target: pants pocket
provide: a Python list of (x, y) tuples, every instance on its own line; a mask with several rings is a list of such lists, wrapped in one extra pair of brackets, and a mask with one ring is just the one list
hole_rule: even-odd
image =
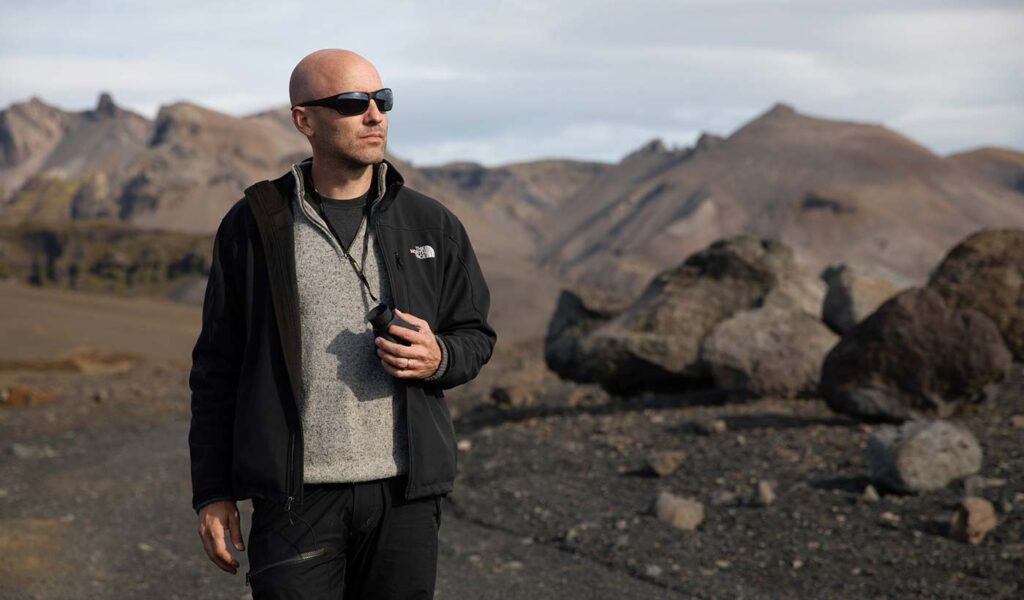
[(247, 573), (247, 583), (250, 583), (251, 579), (260, 575), (271, 569), (316, 558), (325, 554), (327, 549), (326, 547), (321, 547), (310, 551), (302, 552), (294, 556), (270, 562), (249, 570)]

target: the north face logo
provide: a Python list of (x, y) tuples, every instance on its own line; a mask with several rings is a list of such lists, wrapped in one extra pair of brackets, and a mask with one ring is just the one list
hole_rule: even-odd
[(415, 246), (408, 251), (420, 259), (435, 258), (435, 252), (433, 248), (429, 245)]

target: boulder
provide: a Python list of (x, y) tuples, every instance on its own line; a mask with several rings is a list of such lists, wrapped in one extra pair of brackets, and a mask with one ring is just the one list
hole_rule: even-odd
[(582, 335), (572, 347), (576, 354), (569, 362), (572, 368), (562, 370), (580, 381), (596, 381), (608, 390), (625, 391), (681, 384), (711, 377), (707, 367), (700, 359), (700, 347), (704, 338), (716, 325), (740, 311), (760, 307), (773, 307), (802, 311), (819, 318), (825, 284), (797, 264), (790, 249), (777, 241), (743, 235), (716, 241), (707, 248), (690, 256), (680, 265), (662, 272), (651, 281), (640, 297), (620, 314)]
[(845, 265), (826, 268), (821, 277), (828, 284), (823, 307), (823, 320), (831, 329), (841, 335), (850, 331), (854, 326), (876, 310), (883, 302), (896, 294), (899, 290), (891, 281), (880, 277), (873, 277), (856, 271)]
[(943, 488), (953, 481), (969, 476), (979, 471), (982, 461), (982, 451), (977, 440), (969, 430), (945, 421), (909, 421), (898, 427), (890, 425), (883, 426), (869, 438), (866, 450), (872, 478), (876, 483), (894, 491), (911, 493), (931, 491)]
[(628, 301), (597, 289), (581, 286), (574, 290), (563, 290), (558, 298), (553, 316), (549, 323), (544, 346), (546, 364), (553, 371), (563, 378), (583, 383), (594, 382), (593, 375), (584, 363), (579, 348), (580, 339), (594, 329), (622, 312), (629, 305)]
[(931, 274), (927, 286), (942, 297), (949, 306), (960, 309), (969, 308), (985, 314), (997, 327), (1017, 361), (1024, 361), (1024, 230), (1016, 229), (983, 230), (970, 236), (953, 248)]
[(826, 354), (840, 340), (819, 319), (805, 312), (771, 306), (741, 311), (717, 325), (702, 343), (700, 357), (708, 366), (717, 387), (754, 396), (770, 396), (793, 397), (816, 394), (823, 361)]
[(912, 287), (897, 294), (840, 340), (827, 354), (821, 370), (820, 394), (833, 410), (871, 420), (900, 421), (917, 418), (943, 418), (951, 415), (962, 405), (981, 402), (1007, 374), (1012, 364), (1012, 357), (994, 324), (986, 316), (975, 310), (949, 308), (938, 294), (928, 288)]

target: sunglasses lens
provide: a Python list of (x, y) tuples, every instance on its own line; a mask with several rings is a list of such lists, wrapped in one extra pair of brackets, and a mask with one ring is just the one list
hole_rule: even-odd
[(376, 93), (375, 100), (380, 111), (385, 112), (390, 111), (393, 107), (393, 94), (391, 88), (385, 88)]
[(366, 111), (369, 103), (369, 99), (351, 98), (339, 98), (336, 105), (339, 112), (345, 115), (353, 115), (360, 114)]

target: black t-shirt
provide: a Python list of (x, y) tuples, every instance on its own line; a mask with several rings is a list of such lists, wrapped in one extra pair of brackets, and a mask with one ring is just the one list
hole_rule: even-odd
[(351, 242), (353, 241), (367, 207), (368, 200), (376, 185), (372, 183), (367, 193), (352, 199), (335, 199), (318, 194), (307, 176), (307, 187), (314, 203), (322, 207), (322, 213), (336, 233), (340, 244), (346, 249), (350, 249)]

